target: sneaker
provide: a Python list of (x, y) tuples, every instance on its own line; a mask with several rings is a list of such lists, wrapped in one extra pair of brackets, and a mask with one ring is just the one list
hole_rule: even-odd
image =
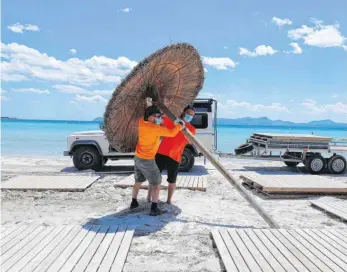
[(156, 216), (164, 214), (166, 211), (164, 210), (162, 210), (157, 207), (156, 209), (152, 209), (150, 210), (150, 214), (148, 215), (152, 216)]
[(134, 209), (138, 207), (139, 207), (139, 205), (138, 201), (132, 201), (130, 207), (130, 209)]

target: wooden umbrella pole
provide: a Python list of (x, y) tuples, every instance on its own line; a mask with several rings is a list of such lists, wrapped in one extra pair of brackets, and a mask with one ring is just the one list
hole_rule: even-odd
[[(227, 171), (222, 164), (220, 164), (217, 160), (191, 132), (186, 128), (182, 131), (185, 135), (204, 155), (216, 168), (227, 180), (230, 184), (236, 188), (236, 189), (248, 202), (267, 223), (273, 228), (278, 228), (280, 227), (275, 221), (261, 206), (254, 198), (242, 185), (238, 183), (236, 178)], [(169, 117), (174, 122), (177, 118), (162, 102), (158, 102), (157, 105), (163, 113)]]

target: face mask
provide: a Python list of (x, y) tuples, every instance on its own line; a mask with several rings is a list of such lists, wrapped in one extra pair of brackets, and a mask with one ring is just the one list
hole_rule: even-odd
[(185, 113), (184, 121), (186, 122), (190, 122), (193, 118), (193, 116), (186, 114)]
[(162, 123), (162, 117), (158, 117), (160, 118), (155, 118), (155, 123), (159, 125)]

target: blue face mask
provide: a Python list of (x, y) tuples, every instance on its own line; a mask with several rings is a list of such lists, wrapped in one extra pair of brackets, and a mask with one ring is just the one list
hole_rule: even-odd
[(160, 118), (155, 118), (155, 123), (159, 125), (162, 123), (162, 117), (158, 117)]
[(186, 122), (190, 122), (193, 118), (193, 116), (186, 114), (185, 113), (184, 120)]

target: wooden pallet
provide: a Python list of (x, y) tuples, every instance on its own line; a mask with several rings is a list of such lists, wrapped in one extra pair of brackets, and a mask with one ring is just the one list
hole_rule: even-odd
[(325, 271), (329, 271), (340, 272), (347, 271), (347, 229), (245, 229), (228, 229), (225, 228), (213, 230), (211, 235), (225, 268), (229, 272), (233, 272), (256, 271), (261, 272), (308, 271), (312, 272)]
[(319, 198), (318, 200), (310, 201), (311, 205), (312, 205), (330, 213), (342, 219), (342, 220), (347, 221), (347, 200), (344, 200), (336, 198), (326, 197), (322, 197), (324, 198)]
[[(205, 176), (196, 176), (190, 175), (192, 176), (179, 176), (177, 177), (176, 186), (177, 189), (185, 189), (202, 191), (206, 191), (207, 185), (207, 177)], [(115, 183), (114, 186), (116, 188), (124, 188), (133, 187), (135, 179), (134, 180), (134, 175), (131, 175), (120, 181)], [(162, 183), (161, 185), (163, 189), (167, 189), (168, 185), (167, 179), (167, 175), (162, 175)], [(147, 181), (143, 183), (142, 182), (141, 189), (148, 189), (148, 183)]]
[(42, 191), (46, 190), (65, 191), (83, 191), (96, 181), (100, 176), (74, 175), (67, 176), (67, 175), (44, 176), (30, 175), (20, 175), (1, 183), (1, 188), (8, 190), (35, 190)]
[(245, 172), (239, 176), (247, 183), (256, 188), (257, 188), (266, 193), (316, 193), (334, 193), (336, 194), (347, 193), (347, 184), (340, 182), (336, 181), (316, 175), (302, 175), (298, 174), (290, 175), (274, 175), (270, 174), (262, 175), (255, 172)]
[(68, 272), (77, 271), (81, 272), (87, 271), (91, 272), (100, 271), (122, 271), (132, 240), (134, 232), (134, 227), (120, 226), (88, 225), (80, 226), (72, 225), (54, 226), (32, 225), (20, 225), (5, 226), (1, 227), (1, 271), (5, 272), (8, 271), (42, 272), (63, 271)]

